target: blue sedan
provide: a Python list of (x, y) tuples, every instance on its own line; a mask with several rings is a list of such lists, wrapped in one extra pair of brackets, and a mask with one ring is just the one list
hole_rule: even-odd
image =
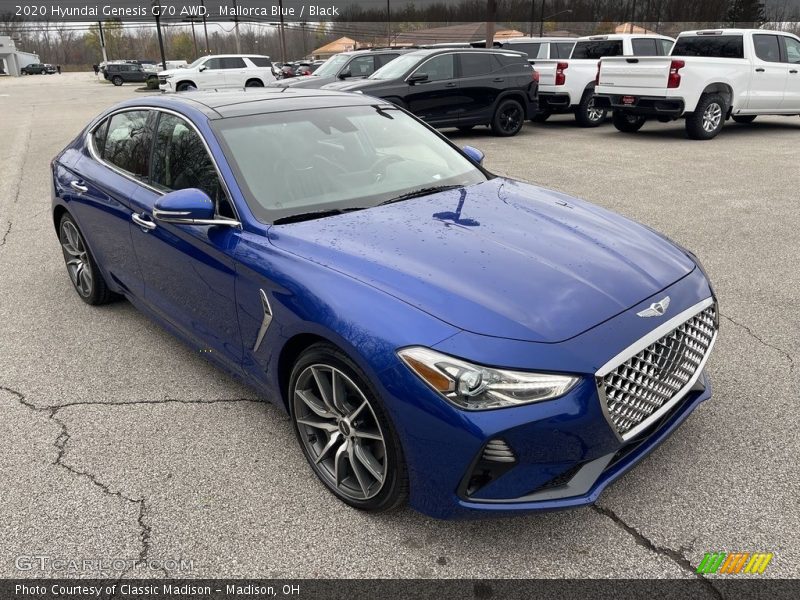
[(319, 480), (339, 499), (360, 510), (383, 511), (406, 502), (439, 519), (557, 509), (593, 503), (604, 488), (659, 445), (712, 392), (704, 368), (716, 338), (719, 318), (715, 296), (700, 262), (692, 253), (646, 227), (564, 194), (490, 174), (476, 148), (460, 148), (404, 110), (375, 98), (337, 92), (256, 90), (143, 98), (119, 104), (97, 117), (52, 163), (53, 219), (71, 282), (81, 299), (94, 306), (122, 296), (230, 374), (254, 387), (290, 414), (300, 447)]

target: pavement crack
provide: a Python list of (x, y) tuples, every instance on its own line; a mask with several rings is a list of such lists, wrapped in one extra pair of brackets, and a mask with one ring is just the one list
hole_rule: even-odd
[(6, 229), (1, 239), (0, 240), (0, 247), (4, 246), (6, 243), (7, 239), (11, 232), (12, 224), (10, 220)]
[(712, 581), (708, 579), (702, 574), (696, 572), (696, 570), (682, 552), (668, 547), (658, 546), (634, 527), (628, 524), (611, 509), (593, 503), (592, 507), (595, 511), (611, 520), (615, 524), (624, 531), (633, 537), (634, 541), (637, 545), (641, 546), (652, 552), (656, 553), (671, 559), (680, 567), (699, 580), (705, 589), (715, 598), (720, 600), (724, 600), (723, 594), (713, 585)]
[(786, 358), (789, 363), (789, 371), (792, 372), (795, 366), (794, 359), (790, 353), (782, 348), (766, 341), (758, 335), (748, 326), (720, 312), (720, 315), (734, 325), (746, 331), (748, 335), (764, 346), (774, 350)]

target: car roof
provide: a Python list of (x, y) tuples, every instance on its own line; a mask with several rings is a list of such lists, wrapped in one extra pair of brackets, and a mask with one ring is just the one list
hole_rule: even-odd
[(114, 110), (128, 106), (171, 109), (183, 114), (192, 109), (198, 110), (211, 120), (215, 120), (246, 115), (348, 106), (393, 106), (389, 102), (374, 97), (345, 92), (310, 89), (276, 88), (247, 88), (246, 90), (224, 91), (201, 91), (149, 96), (144, 100), (130, 100), (116, 106)]
[(439, 54), (460, 53), (485, 53), (528, 56), (524, 53), (507, 48), (451, 48), (434, 48), (414, 50), (408, 53), (408, 55), (423, 57)]
[(575, 37), (570, 37), (544, 36), (542, 37), (524, 37), (510, 38), (502, 40), (498, 40), (502, 43), (509, 43), (513, 44), (518, 43), (527, 43), (560, 42), (573, 42), (579, 38)]
[(666, 39), (674, 42), (674, 38), (660, 34), (648, 33), (621, 33), (619, 34), (601, 34), (581, 37), (576, 40), (576, 42), (592, 41), (606, 40), (613, 41), (618, 41), (630, 38), (641, 38)]

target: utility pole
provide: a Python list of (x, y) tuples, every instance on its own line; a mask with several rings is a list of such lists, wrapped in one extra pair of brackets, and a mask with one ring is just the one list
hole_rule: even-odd
[(107, 64), (108, 61), (106, 49), (102, 24), (102, 21), (98, 21), (99, 29), (100, 40), (103, 62)]
[(192, 16), (189, 19), (191, 26), (192, 35), (194, 48), (194, 55), (196, 59), (199, 55), (196, 36), (195, 29), (195, 20)]
[(151, 3), (151, 7), (154, 8), (154, 12), (155, 16), (157, 31), (157, 36), (159, 44), (160, 54), (163, 68), (167, 70), (164, 47), (161, 29), (160, 22), (161, 7), (160, 0), (153, 0)]
[(391, 47), (391, 17), (390, 4), (390, 0), (387, 0), (387, 46)]
[(237, 54), (241, 54), (241, 44), (239, 32), (239, 24), (237, 7), (236, 0), (233, 0), (234, 18), (234, 30), (235, 34), (236, 50)]
[(205, 53), (206, 55), (210, 54), (208, 35), (207, 26), (207, 16), (206, 16), (204, 0), (201, 0), (201, 5), (203, 8), (203, 25), (204, 29), (205, 47)]
[(494, 44), (495, 23), (497, 10), (497, 0), (487, 0), (486, 36), (485, 47), (488, 48), (492, 48)]
[(286, 49), (285, 30), (284, 23), (283, 6), (282, 1), (284, 0), (279, 0), (278, 4), (279, 6), (279, 35), (281, 47), (281, 62), (286, 63)]
[(544, 16), (545, 0), (541, 0), (540, 11), (540, 16), (539, 23), (540, 21), (539, 37), (542, 37), (543, 35)]

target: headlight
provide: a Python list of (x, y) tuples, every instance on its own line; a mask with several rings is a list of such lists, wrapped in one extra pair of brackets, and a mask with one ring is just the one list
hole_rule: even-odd
[(422, 347), (411, 347), (397, 351), (400, 357), (411, 370), (430, 386), (455, 405), (466, 410), (484, 410), (526, 404), (556, 398), (565, 394), (577, 384), (580, 378), (571, 376), (495, 369), (474, 364)]

